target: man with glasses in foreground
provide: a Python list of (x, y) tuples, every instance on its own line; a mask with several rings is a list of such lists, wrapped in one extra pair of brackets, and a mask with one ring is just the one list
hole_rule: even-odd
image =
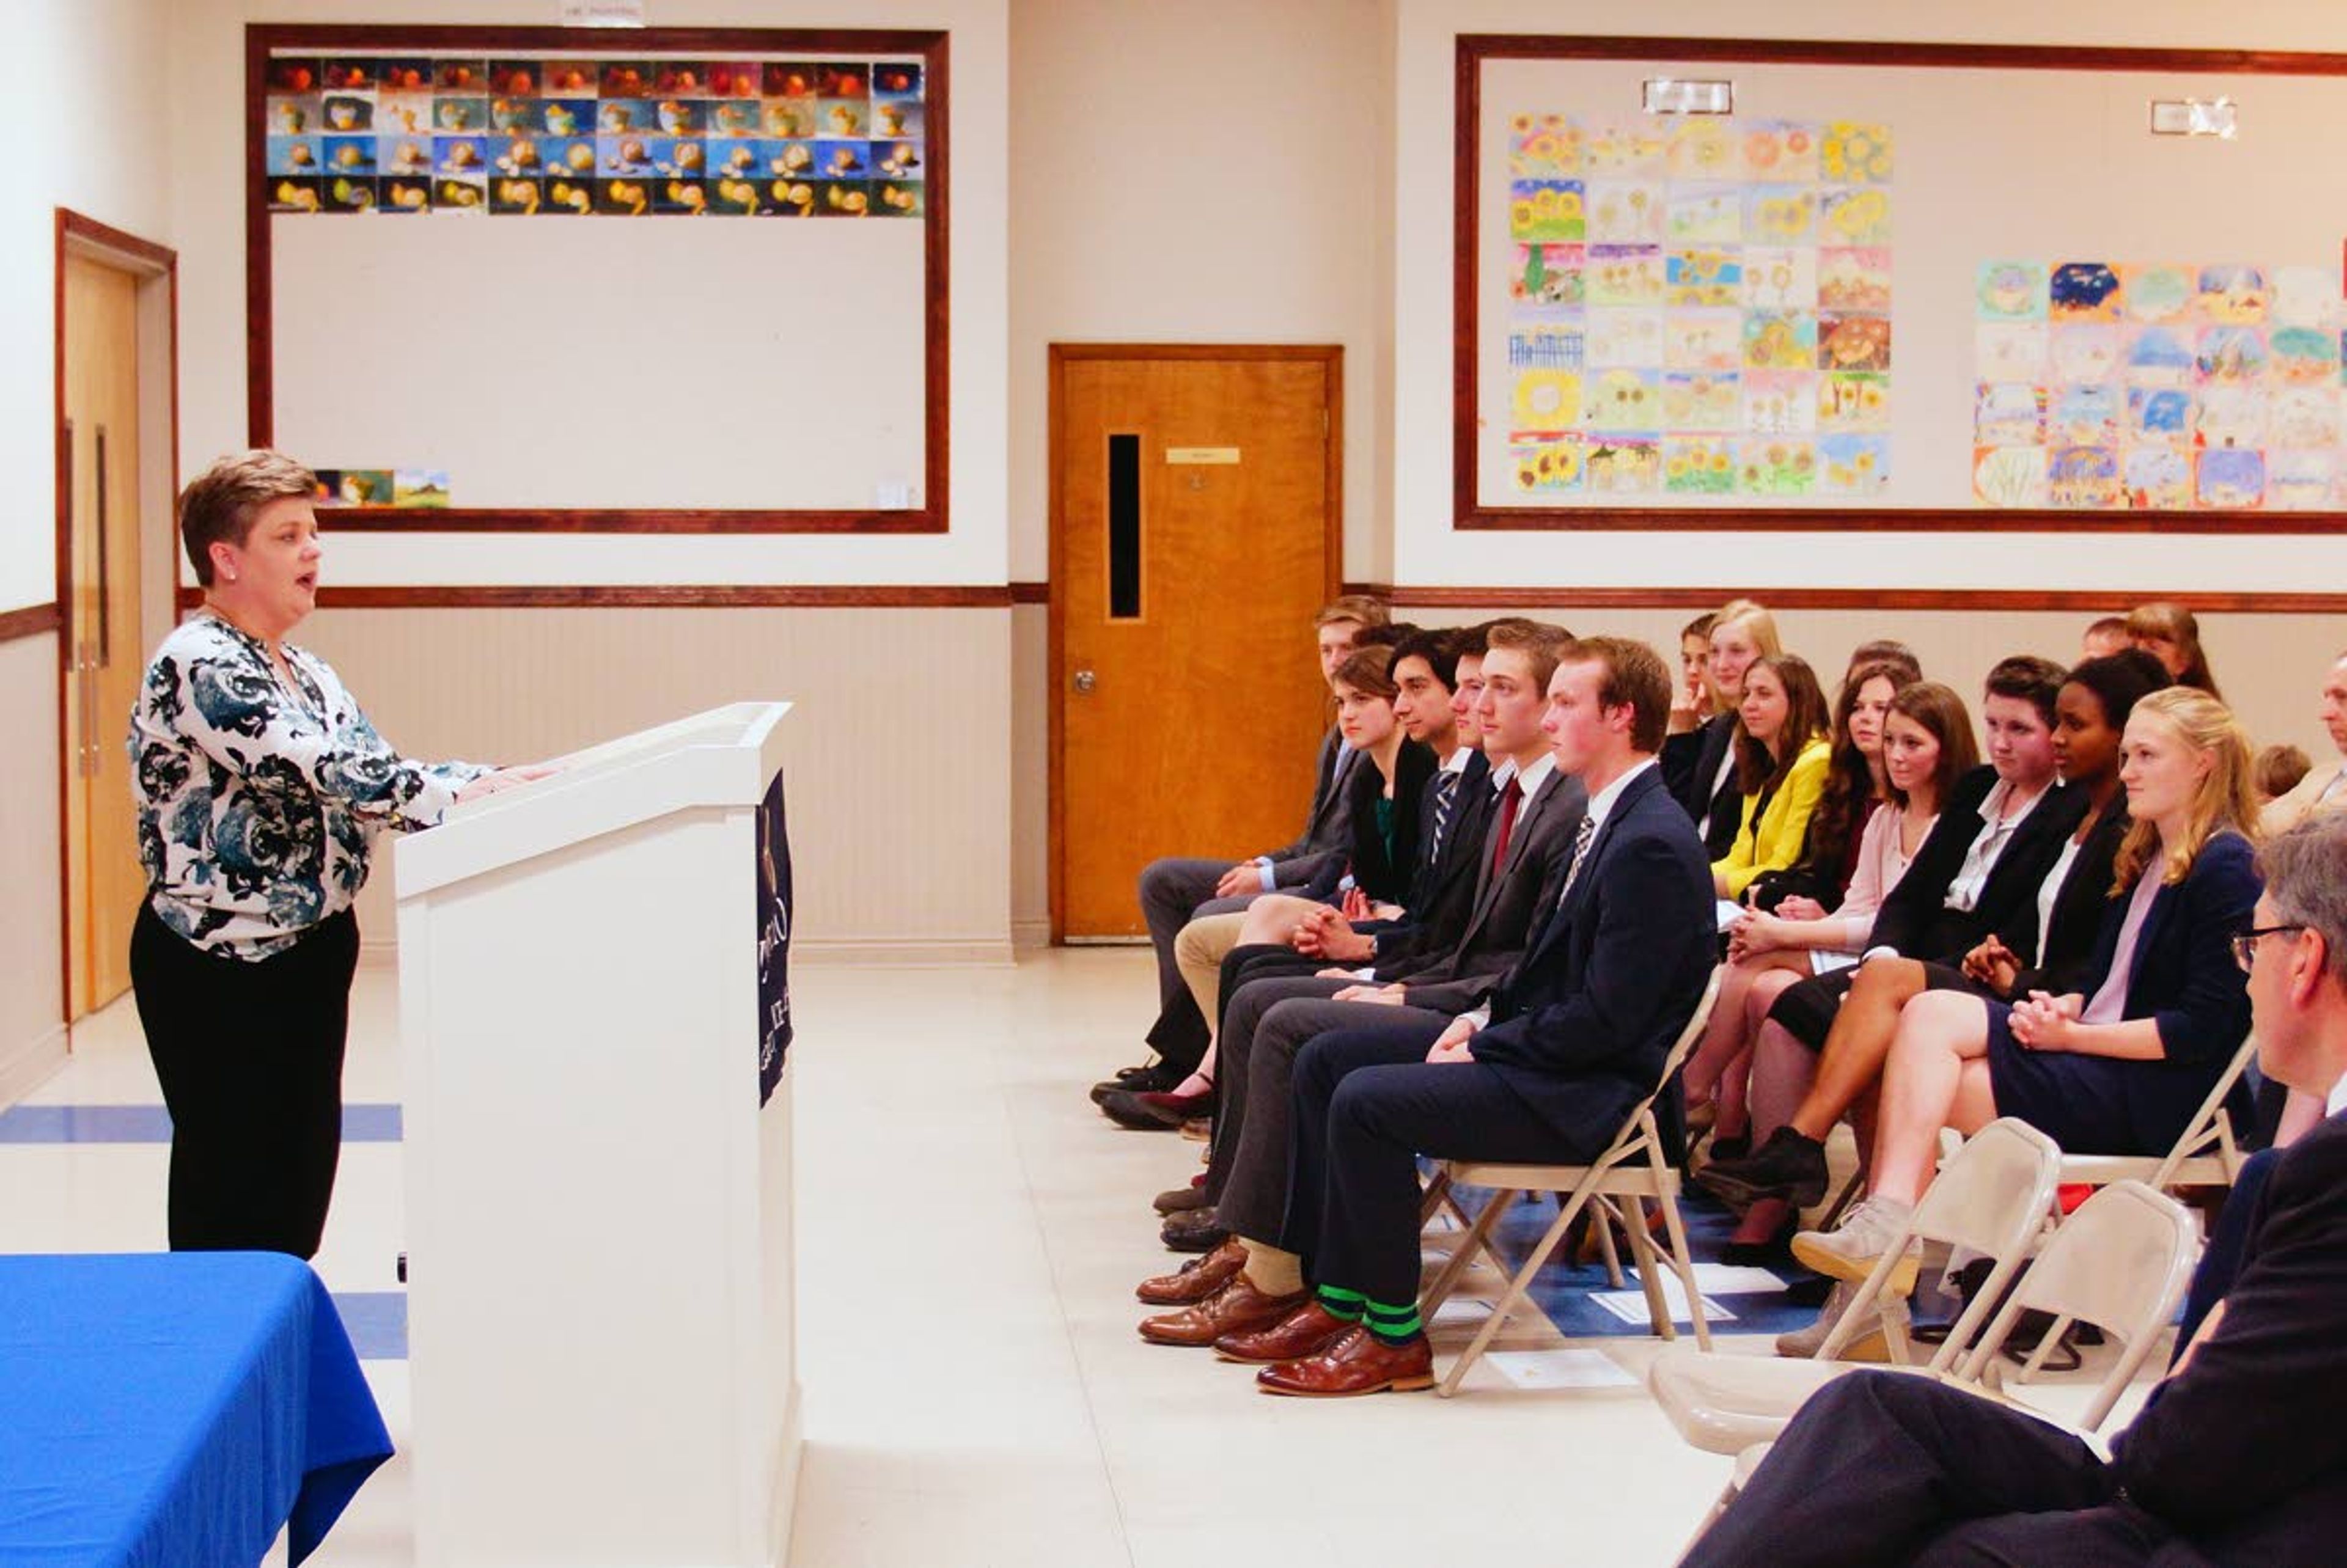
[(2250, 1216), (2240, 1271), (2105, 1461), (2077, 1436), (2014, 1409), (1922, 1377), (1861, 1369), (1830, 1383), (1802, 1408), (1735, 1504), (1684, 1560), (1688, 1568), (1763, 1563), (1819, 1568), (1896, 1562), (1945, 1568), (1959, 1564), (2210, 1564), (2281, 1568), (2334, 1563), (2347, 1522), (2347, 1423), (2340, 1420), (2339, 1394), (2347, 1378), (2347, 815), (2315, 817), (2268, 844), (2258, 857), (2265, 886), (2250, 927), (2232, 942), (2248, 979), (2261, 1067), (2269, 1077), (2326, 1101), (2326, 1118), (2280, 1157)]

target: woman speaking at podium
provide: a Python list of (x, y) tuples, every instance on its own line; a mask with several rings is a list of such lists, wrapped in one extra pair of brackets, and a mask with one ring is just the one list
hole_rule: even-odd
[(167, 1203), (172, 1250), (252, 1249), (313, 1256), (328, 1209), (339, 1154), (342, 1070), (358, 936), (352, 905), (366, 876), (371, 836), (379, 830), (430, 827), (453, 803), (541, 775), (546, 770), (412, 762), (392, 750), (323, 660), (282, 641), (314, 609), (321, 558), (312, 473), (282, 455), (259, 450), (220, 459), (185, 487), (178, 521), (205, 604), (163, 641), (146, 673), (129, 735), (140, 854), (150, 888), (133, 931), (129, 962), (139, 1016), (174, 1127)]

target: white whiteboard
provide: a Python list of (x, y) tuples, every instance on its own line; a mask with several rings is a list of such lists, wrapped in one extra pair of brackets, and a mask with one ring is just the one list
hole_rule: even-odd
[(504, 219), (468, 213), (272, 216), (274, 444), (315, 467), (445, 469), (456, 507), (850, 510), (925, 506), (925, 223), (878, 220), (605, 217)]
[[(2325, 267), (2336, 280), (2347, 195), (2347, 161), (2324, 152), (2347, 100), (2347, 80), (2333, 77), (2224, 76), (2025, 69), (1485, 57), (1476, 136), (1474, 405), (1460, 426), (1472, 435), (1472, 505), (1489, 512), (1624, 506), (1732, 510), (1786, 505), (1815, 509), (1973, 508), (1976, 270), (1985, 261), (2235, 263)], [(1642, 83), (1658, 76), (1733, 80), (1737, 120), (1870, 120), (1890, 127), (1893, 139), (1890, 480), (1874, 495), (1811, 494), (1796, 498), (1663, 494), (1626, 504), (1619, 496), (1563, 492), (1529, 498), (1518, 492), (1510, 452), (1511, 122), (1515, 116), (1562, 113), (1590, 120), (1640, 121)], [(2149, 135), (2149, 100), (2222, 97), (2239, 105), (2239, 131), (2231, 140)]]

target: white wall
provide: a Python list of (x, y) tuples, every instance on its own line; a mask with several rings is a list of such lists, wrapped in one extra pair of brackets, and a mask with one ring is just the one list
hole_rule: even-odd
[[(1491, 585), (1516, 582), (1633, 587), (1731, 581), (1757, 590), (1793, 586), (2096, 589), (2261, 591), (2327, 585), (2347, 576), (2347, 538), (2127, 535), (2122, 542), (2073, 536), (2009, 536), (1991, 545), (1968, 535), (1868, 534), (1858, 548), (1830, 532), (1768, 535), (1515, 532), (1452, 533), (1450, 517), (1453, 82), (1458, 33), (1625, 32), (1618, 9), (1553, 0), (1397, 0), (1395, 212), (1443, 215), (1443, 220), (1394, 225), (1395, 429), (1410, 435), (1397, 441), (1391, 471), (1395, 581), (1417, 584)], [(1760, 9), (1729, 0), (1673, 0), (1635, 13), (1635, 31), (1656, 36), (1807, 37), (2330, 50), (2347, 46), (2347, 10), (2333, 0), (2249, 0), (2219, 8), (2192, 0), (2106, 0), (2052, 9), (2030, 0), (1981, 0), (1961, 6), (1788, 0)], [(2291, 200), (2287, 165), (2272, 169), (2272, 200)]]
[(1374, 572), (1383, 562), (1385, 438), (1377, 404), (1389, 318), (1381, 284), (1387, 103), (1382, 66), (1391, 0), (1021, 0), (1012, 8), (1011, 576), (1021, 580), (1044, 578), (1048, 563), (1048, 344), (1055, 341), (1337, 343), (1345, 346), (1345, 538), (1348, 570)]
[(0, 362), (11, 369), (0, 382), (0, 468), (12, 477), (11, 503), (0, 518), (0, 611), (55, 599), (54, 209), (61, 205), (146, 239), (169, 243), (167, 87), (161, 37), (166, 0), (20, 0), (7, 10), (11, 86), (0, 97), (0, 146), (9, 149), (8, 197), (0, 206)]
[[(327, 581), (341, 584), (998, 584), (1005, 580), (1005, 369), (1008, 34), (1005, 0), (702, 0), (688, 8), (653, 0), (651, 20), (679, 26), (948, 27), (951, 37), (951, 531), (944, 536), (844, 538), (826, 536), (724, 537), (353, 535), (333, 540)], [(556, 18), (551, 0), (414, 0), (388, 8), (378, 0), (182, 0), (170, 7), (175, 97), (171, 176), (174, 221), (182, 240), (183, 462), (188, 472), (245, 443), (245, 384), (241, 84), (243, 25), (249, 21), (545, 26)], [(592, 333), (579, 338), (578, 384), (590, 384)], [(703, 462), (707, 456), (681, 446), (671, 458), (648, 452), (647, 461)], [(539, 365), (549, 384), (564, 378), (559, 360)], [(623, 50), (625, 32), (590, 39)], [(628, 308), (625, 287), (614, 289), (614, 308)]]

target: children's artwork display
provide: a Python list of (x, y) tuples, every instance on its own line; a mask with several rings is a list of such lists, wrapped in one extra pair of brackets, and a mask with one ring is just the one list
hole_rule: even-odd
[(451, 507), (449, 476), (443, 470), (385, 467), (382, 468), (320, 468), (313, 471), (313, 499), (319, 507), (364, 507), (440, 509)]
[(500, 57), (283, 53), (269, 56), (264, 105), (265, 202), (272, 212), (579, 216), (917, 217), (925, 211), (925, 68), (919, 61), (830, 58)]
[(2347, 503), (2347, 445), (2342, 441), (2342, 324), (2340, 273), (2336, 267), (2163, 261), (1993, 260), (1980, 263), (1976, 291), (1973, 487), (1975, 502), (1987, 507), (2107, 510), (2333, 510)]
[(1562, 112), (1522, 112), (1507, 121), (1506, 237), (1511, 257), (1506, 319), (1509, 454), (1514, 493), (1532, 504), (1623, 497), (1875, 497), (1891, 483), (1893, 131), (1875, 121), (1640, 116), (1605, 119)]

